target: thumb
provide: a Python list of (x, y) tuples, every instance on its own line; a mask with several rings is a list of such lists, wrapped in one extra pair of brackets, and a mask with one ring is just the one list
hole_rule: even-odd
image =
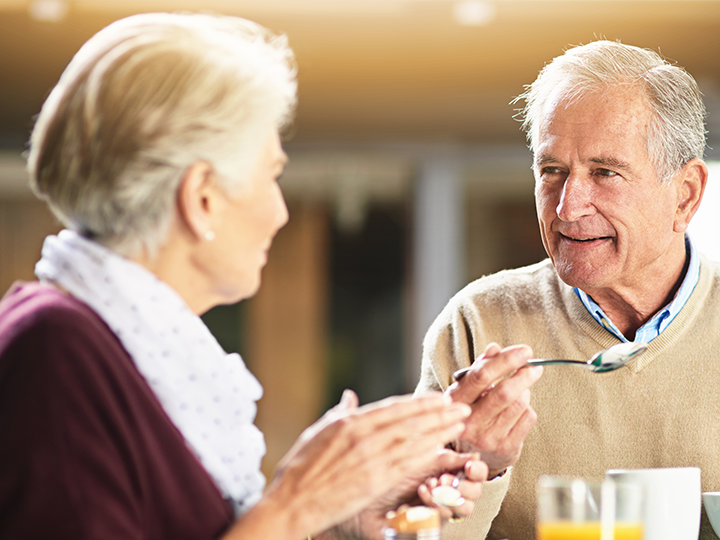
[(348, 410), (357, 408), (359, 403), (359, 399), (354, 391), (350, 389), (344, 389), (343, 393), (340, 401), (336, 408), (340, 410)]

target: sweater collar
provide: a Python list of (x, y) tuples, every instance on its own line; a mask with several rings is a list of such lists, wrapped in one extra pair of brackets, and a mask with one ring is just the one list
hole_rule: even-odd
[[(638, 373), (683, 337), (684, 333), (696, 322), (711, 291), (713, 280), (713, 265), (698, 251), (699, 274), (697, 283), (682, 308), (663, 332), (649, 343), (648, 350), (627, 367), (634, 373)], [(600, 325), (588, 311), (575, 293), (573, 288), (564, 283), (556, 273), (559, 288), (567, 311), (579, 330), (594, 340), (598, 345), (598, 350), (606, 348), (620, 342), (618, 338)]]
[[(686, 304), (699, 279), (699, 257), (696, 249), (688, 234), (685, 238), (686, 253), (689, 260), (687, 269), (681, 285), (671, 302), (659, 310), (643, 325), (636, 332), (635, 341), (649, 343), (660, 335), (670, 324)], [(628, 342), (628, 340), (590, 295), (575, 286), (574, 291), (587, 310), (602, 327), (611, 333), (621, 341)]]

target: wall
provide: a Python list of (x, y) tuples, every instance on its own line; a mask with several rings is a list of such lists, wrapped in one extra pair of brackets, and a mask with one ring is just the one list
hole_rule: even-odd
[(48, 210), (44, 203), (31, 199), (0, 199), (0, 291), (5, 292), (15, 280), (30, 280), (34, 279), (33, 271), (35, 263), (39, 260), (43, 240), (46, 235), (58, 232), (61, 228), (60, 224)]

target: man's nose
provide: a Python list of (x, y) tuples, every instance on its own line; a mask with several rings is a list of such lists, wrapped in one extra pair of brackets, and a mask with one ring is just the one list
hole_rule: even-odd
[(594, 213), (594, 207), (592, 200), (593, 183), (589, 178), (577, 173), (571, 173), (566, 179), (563, 185), (559, 202), (556, 208), (556, 214), (562, 221), (571, 222), (576, 221), (580, 218)]

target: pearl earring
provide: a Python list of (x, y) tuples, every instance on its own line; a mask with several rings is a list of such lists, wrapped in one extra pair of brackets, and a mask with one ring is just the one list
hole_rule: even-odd
[(204, 239), (209, 242), (214, 240), (216, 237), (216, 235), (214, 231), (212, 230), (207, 230), (204, 234)]

